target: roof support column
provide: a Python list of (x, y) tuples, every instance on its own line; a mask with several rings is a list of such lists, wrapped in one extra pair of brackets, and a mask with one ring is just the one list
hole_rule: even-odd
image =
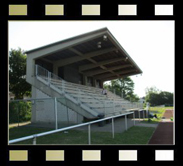
[(87, 85), (87, 76), (83, 75), (83, 85)]
[(93, 78), (93, 87), (96, 87), (96, 80), (97, 79)]
[(28, 83), (32, 84), (32, 78), (34, 77), (35, 71), (35, 59), (31, 58), (33, 57), (27, 56), (27, 58), (26, 62), (27, 60), (26, 64), (27, 62), (26, 69), (26, 80)]
[(58, 75), (58, 66), (55, 64), (53, 64), (53, 73), (56, 75)]
[(101, 88), (103, 88), (104, 81), (100, 80), (101, 82)]

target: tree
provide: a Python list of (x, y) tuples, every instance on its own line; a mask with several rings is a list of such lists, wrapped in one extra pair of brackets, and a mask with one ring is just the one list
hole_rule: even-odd
[(147, 87), (145, 90), (146, 95), (147, 95), (151, 93), (159, 93), (160, 91), (157, 87), (153, 86), (149, 88)]
[(168, 92), (164, 91), (160, 92), (159, 95), (161, 100), (161, 104), (162, 103), (166, 105), (173, 105), (173, 93)]
[(146, 102), (149, 102), (151, 106), (160, 105), (161, 105), (160, 102), (161, 104), (160, 100), (159, 96), (160, 97), (158, 93), (150, 92), (152, 93), (149, 93), (146, 97)]
[(156, 87), (152, 87), (150, 88), (146, 88), (146, 95), (145, 99), (147, 103), (148, 102), (152, 105), (150, 106), (163, 105), (173, 105), (173, 93), (168, 92), (164, 91), (161, 91), (156, 88)]
[(124, 98), (131, 101), (138, 101), (139, 99), (139, 97), (137, 95), (133, 94), (134, 87), (134, 83), (132, 79), (129, 77), (125, 77), (127, 78), (121, 78), (110, 81), (110, 83), (108, 84), (104, 84), (104, 87), (109, 90), (113, 92), (115, 91), (116, 94), (123, 97)]
[(30, 95), (31, 91), (31, 85), (27, 83), (25, 77), (26, 79), (26, 56), (20, 48), (16, 49), (18, 50), (14, 49), (11, 49), (10, 53), (9, 51), (9, 91), (10, 91), (15, 95), (15, 99), (23, 99), (23, 96), (26, 95)]
[(141, 99), (135, 94), (133, 93), (131, 94), (126, 96), (126, 99), (132, 102), (137, 102)]

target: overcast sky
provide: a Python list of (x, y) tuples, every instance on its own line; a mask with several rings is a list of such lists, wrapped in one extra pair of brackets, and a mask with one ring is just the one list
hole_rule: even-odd
[(114, 36), (131, 57), (141, 69), (143, 72), (142, 76), (140, 75), (130, 77), (134, 80), (135, 86), (134, 93), (141, 97), (145, 96), (145, 88), (155, 86), (160, 90), (165, 91), (174, 92), (174, 47), (174, 21), (9, 21), (9, 50), (14, 49), (20, 48), (26, 51), (71, 37), (88, 32), (102, 28), (107, 27)]

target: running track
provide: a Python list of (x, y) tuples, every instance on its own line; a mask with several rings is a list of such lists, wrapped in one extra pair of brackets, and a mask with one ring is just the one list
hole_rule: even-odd
[[(171, 121), (167, 121), (163, 122), (164, 121), (160, 122), (153, 135), (148, 144), (173, 144), (173, 122)], [(164, 119), (171, 119), (169, 118), (173, 117), (173, 110), (166, 110), (163, 116), (166, 118)]]

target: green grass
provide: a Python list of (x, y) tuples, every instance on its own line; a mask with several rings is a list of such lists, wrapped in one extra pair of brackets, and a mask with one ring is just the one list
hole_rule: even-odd
[(149, 118), (144, 118), (143, 121), (140, 122), (144, 123), (155, 124), (160, 122), (162, 120), (159, 118), (155, 119), (157, 118), (150, 118), (150, 122), (148, 119)]
[(152, 113), (157, 115), (157, 119), (155, 118), (151, 118), (151, 122), (148, 122), (148, 118), (145, 118), (144, 121), (141, 122), (146, 123), (159, 123), (161, 120), (165, 111), (168, 109), (173, 109), (173, 107), (150, 107), (149, 111)]
[(173, 117), (171, 117), (170, 120), (173, 121), (174, 121)]
[[(91, 144), (142, 144), (147, 144), (155, 129), (150, 127), (144, 127), (134, 126), (122, 133), (115, 133), (115, 136), (113, 140), (111, 132), (96, 132), (92, 131), (91, 134)], [(88, 144), (88, 132), (86, 131), (72, 130), (68, 130), (68, 133), (66, 133), (62, 132), (45, 136), (37, 138), (37, 144), (70, 144), (68, 145), (75, 144)], [(18, 127), (10, 128), (9, 131), (9, 136), (10, 140), (17, 138), (43, 132), (50, 130), (51, 129), (41, 128), (29, 127), (21, 126), (23, 127)], [(15, 144), (32, 144), (32, 140), (28, 140), (17, 143)]]

